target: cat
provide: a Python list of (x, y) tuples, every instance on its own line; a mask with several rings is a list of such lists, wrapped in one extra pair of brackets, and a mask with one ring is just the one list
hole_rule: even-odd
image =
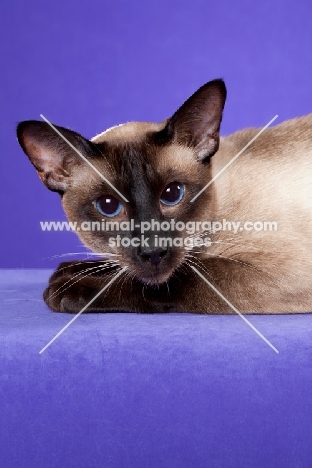
[[(113, 127), (89, 140), (70, 130), (39, 121), (22, 121), (17, 128), (18, 141), (47, 188), (60, 194), (67, 219), (78, 224), (116, 222), (117, 229), (97, 231), (79, 229), (77, 234), (85, 245), (99, 255), (97, 260), (63, 262), (53, 274), (44, 293), (45, 302), (53, 311), (78, 312), (121, 271), (120, 276), (87, 308), (92, 311), (165, 312), (171, 311), (210, 314), (234, 314), (232, 305), (242, 313), (283, 313), (310, 312), (312, 306), (312, 115), (293, 119), (267, 129), (231, 163), (232, 159), (258, 134), (259, 129), (246, 129), (225, 137), (220, 137), (220, 128), (226, 97), (226, 87), (223, 80), (217, 79), (204, 84), (168, 119), (160, 123), (131, 122)], [(176, 230), (180, 226), (198, 226), (196, 231)], [(277, 229), (269, 230), (261, 229), (267, 221)], [(159, 238), (168, 239), (166, 244), (158, 245)], [(131, 225), (131, 229), (121, 230), (122, 222), (125, 227)], [(151, 229), (152, 219), (158, 230)], [(173, 246), (168, 240), (178, 239)]]

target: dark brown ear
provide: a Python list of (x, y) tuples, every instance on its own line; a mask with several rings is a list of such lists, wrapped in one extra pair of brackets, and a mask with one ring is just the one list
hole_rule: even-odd
[(176, 141), (181, 144), (194, 148), (200, 161), (207, 162), (212, 155), (218, 150), (220, 126), (222, 118), (222, 114), (226, 98), (226, 87), (222, 79), (217, 79), (207, 83), (197, 90), (175, 113), (169, 120), (166, 127), (169, 135)]
[[(19, 143), (31, 162), (35, 167), (41, 180), (50, 190), (58, 192), (62, 194), (67, 190), (73, 168), (83, 163), (83, 160), (77, 153), (50, 125), (45, 122), (37, 121), (23, 121), (17, 125), (17, 137)], [(94, 146), (91, 142), (75, 132), (58, 126), (54, 126), (80, 153), (86, 157), (90, 157), (94, 152)]]

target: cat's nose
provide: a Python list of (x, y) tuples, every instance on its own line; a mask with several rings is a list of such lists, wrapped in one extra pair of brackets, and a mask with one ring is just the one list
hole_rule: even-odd
[(140, 255), (143, 260), (150, 261), (152, 265), (158, 266), (161, 261), (163, 257), (167, 254), (167, 250), (166, 250), (159, 248), (160, 249), (148, 250), (150, 249), (145, 249), (140, 252)]

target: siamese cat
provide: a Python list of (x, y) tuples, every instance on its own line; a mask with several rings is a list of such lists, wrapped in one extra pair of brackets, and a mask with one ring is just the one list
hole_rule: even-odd
[[(282, 313), (311, 312), (312, 306), (312, 116), (297, 118), (267, 129), (224, 170), (225, 166), (258, 134), (259, 129), (246, 129), (225, 137), (220, 137), (220, 127), (226, 96), (226, 88), (223, 80), (215, 79), (201, 87), (168, 119), (160, 123), (131, 122), (108, 129), (90, 141), (73, 131), (38, 121), (23, 121), (17, 127), (17, 139), (47, 188), (59, 194), (68, 220), (80, 226), (111, 222), (109, 229), (99, 230), (76, 229), (83, 243), (97, 255), (97, 260), (63, 262), (52, 276), (43, 296), (52, 311), (79, 312), (107, 283), (112, 283), (88, 308), (93, 311), (166, 312), (171, 311), (207, 314), (234, 313), (228, 302), (242, 313)], [(180, 227), (194, 226), (192, 231)], [(264, 229), (268, 223), (275, 229)], [(122, 270), (116, 281), (111, 281)]]

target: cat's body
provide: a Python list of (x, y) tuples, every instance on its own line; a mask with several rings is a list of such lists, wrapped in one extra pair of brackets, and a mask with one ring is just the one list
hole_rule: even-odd
[[(61, 132), (94, 166), (90, 167), (47, 124), (31, 121), (20, 124), (18, 131), (19, 140), (47, 187), (61, 193), (63, 206), (69, 220), (78, 222), (106, 220), (122, 222), (132, 220), (138, 225), (152, 221), (197, 222), (216, 221), (227, 226), (227, 230), (208, 231), (199, 228), (190, 237), (209, 238), (212, 245), (195, 246), (189, 250), (185, 246), (155, 247), (155, 236), (186, 239), (190, 234), (173, 229), (142, 232), (141, 228), (125, 232), (77, 232), (83, 242), (95, 252), (103, 253), (110, 261), (74, 262), (60, 265), (52, 277), (44, 295), (46, 302), (53, 310), (78, 312), (121, 270), (115, 266), (128, 268), (92, 305), (91, 310), (151, 312), (177, 311), (203, 313), (233, 313), (231, 308), (191, 267), (195, 267), (235, 308), (244, 313), (312, 312), (312, 115), (292, 120), (266, 130), (218, 177), (219, 172), (257, 135), (260, 129), (247, 129), (219, 140), (219, 130), (226, 91), (221, 80), (216, 80), (199, 89), (171, 118), (161, 124), (131, 123), (114, 127), (99, 135), (90, 142), (72, 132), (58, 127)], [(129, 239), (141, 239), (142, 234), (149, 238), (149, 246), (123, 247), (110, 246), (109, 240), (118, 234)], [(118, 191), (119, 195), (94, 171), (95, 166)], [(267, 231), (258, 229), (268, 221), (277, 229)], [(117, 206), (116, 214), (107, 216), (98, 211), (103, 205), (105, 213)], [(202, 188), (214, 178), (212, 184), (193, 200)], [(236, 230), (229, 229), (229, 222), (236, 223)]]

